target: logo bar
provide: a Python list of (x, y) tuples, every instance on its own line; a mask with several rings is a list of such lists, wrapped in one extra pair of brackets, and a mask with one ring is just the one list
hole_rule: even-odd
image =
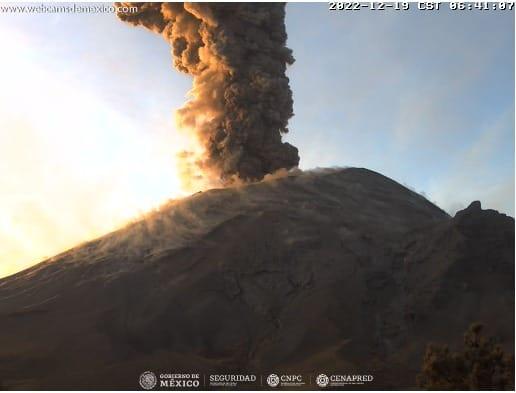
[(313, 387), (323, 389), (327, 388), (340, 387), (347, 385), (364, 385), (373, 382), (374, 378), (371, 374), (327, 374), (323, 373), (303, 374), (272, 373), (263, 375), (259, 374), (248, 374), (244, 373), (234, 374), (217, 373), (211, 374), (187, 373), (156, 373), (152, 371), (145, 371), (139, 377), (139, 384), (142, 389), (147, 390), (180, 390), (211, 389), (218, 390), (226, 388), (235, 389), (257, 389), (262, 388), (268, 390), (272, 390), (284, 388), (308, 388)]

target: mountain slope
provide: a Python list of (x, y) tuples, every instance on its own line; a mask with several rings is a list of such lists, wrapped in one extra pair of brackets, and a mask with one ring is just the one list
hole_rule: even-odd
[(168, 372), (231, 372), (362, 373), (374, 374), (374, 388), (413, 388), (425, 346), (429, 341), (460, 343), (462, 334), (472, 321), (486, 322), (489, 333), (497, 335), (511, 352), (514, 344), (514, 219), (474, 204), (452, 218), (418, 194), (381, 175), (364, 169), (352, 168), (305, 173), (234, 188), (207, 191), (173, 203), (128, 227), (64, 253), (20, 273), (0, 280), (0, 382), (7, 388), (137, 388), (138, 376), (147, 369)]

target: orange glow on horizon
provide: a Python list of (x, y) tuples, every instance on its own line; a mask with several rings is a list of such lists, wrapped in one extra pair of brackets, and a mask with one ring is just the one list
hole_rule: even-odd
[(185, 189), (177, 156), (179, 152), (193, 145), (185, 135), (174, 131), (174, 117), (170, 112), (146, 130), (137, 129), (124, 115), (113, 110), (108, 103), (80, 84), (80, 80), (67, 80), (50, 68), (42, 67), (34, 56), (31, 43), (14, 32), (0, 30), (0, 51), (6, 55), (0, 67), (0, 180), (0, 277), (10, 275), (85, 241), (93, 239), (123, 226), (132, 220), (172, 199), (184, 196), (194, 191)]

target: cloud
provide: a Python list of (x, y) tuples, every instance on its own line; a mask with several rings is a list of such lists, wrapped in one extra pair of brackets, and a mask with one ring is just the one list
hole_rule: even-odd
[[(68, 78), (76, 69), (71, 69), (69, 76), (50, 66), (44, 50), (18, 30), (3, 26), (0, 35), (0, 49), (4, 55), (0, 70), (0, 172), (0, 276), (10, 274), (83, 241), (99, 236), (123, 225), (137, 215), (181, 194), (174, 161), (176, 149), (180, 151), (183, 141), (173, 131), (173, 118), (169, 112), (150, 120), (147, 112), (142, 115), (142, 121), (147, 121), (144, 127), (113, 107), (108, 99), (91, 88), (88, 82), (80, 78)], [(15, 45), (7, 37), (19, 37)]]
[(453, 215), (457, 210), (464, 208), (473, 200), (479, 200), (483, 202), (483, 208), (492, 208), (508, 214), (514, 216), (514, 109), (510, 107), (493, 122), (484, 127), (477, 138), (470, 141), (464, 140), (464, 150), (453, 158), (453, 163), (442, 177), (435, 179), (429, 188), (430, 199), (434, 200), (443, 208)]
[[(291, 140), (300, 148), (302, 168), (320, 165), (362, 166), (373, 169), (424, 192), (451, 211), (474, 199), (482, 198), (491, 206), (496, 199), (502, 211), (513, 211), (512, 202), (500, 202), (511, 199), (512, 192), (502, 199), (501, 194), (510, 189), (509, 183), (514, 175), (514, 152), (506, 148), (506, 140), (515, 130), (505, 122), (505, 132), (492, 131), (490, 143), (496, 145), (484, 156), (488, 163), (481, 159), (473, 161), (464, 151), (478, 140), (479, 148), (488, 141), (478, 139), (500, 119), (500, 112), (507, 108), (507, 117), (513, 112), (514, 76), (514, 17), (508, 13), (460, 13), (448, 11), (430, 12), (393, 12), (328, 13), (325, 4), (288, 4), (289, 43), (298, 59), (290, 71), (294, 95), (295, 116), (291, 123)], [(302, 20), (309, 18), (322, 21), (313, 29), (306, 29)], [(475, 181), (461, 180), (467, 173), (474, 174)], [(454, 182), (459, 180), (466, 187), (459, 191)], [(457, 172), (456, 180), (447, 180)], [(469, 159), (469, 165), (460, 161)]]

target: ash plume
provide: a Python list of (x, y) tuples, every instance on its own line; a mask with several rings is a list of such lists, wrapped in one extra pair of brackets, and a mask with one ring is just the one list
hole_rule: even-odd
[[(286, 47), (285, 3), (115, 3), (119, 6), (137, 6), (137, 12), (119, 12), (118, 16), (122, 21), (135, 25), (140, 25), (162, 35), (171, 46), (175, 69), (193, 76), (193, 87), (190, 93), (191, 98), (177, 113), (177, 121), (180, 128), (189, 130), (195, 134), (203, 150), (201, 156), (195, 158), (195, 165), (206, 176), (218, 178), (225, 184), (240, 181), (260, 180), (266, 175), (282, 168), (290, 169), (298, 165), (299, 159), (297, 148), (288, 143), (282, 142), (282, 134), (288, 132), (287, 123), (293, 112), (293, 103), (289, 80), (285, 74), (287, 66), (294, 62), (291, 50)], [(191, 166), (187, 170), (191, 175), (193, 171)]]

